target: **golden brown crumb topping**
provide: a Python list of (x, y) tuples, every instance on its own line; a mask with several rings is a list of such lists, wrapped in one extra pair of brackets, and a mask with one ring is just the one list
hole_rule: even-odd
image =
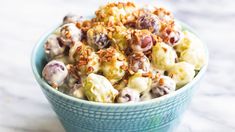
[(91, 53), (93, 50), (92, 48), (85, 45), (82, 45), (78, 47), (76, 51), (79, 57), (77, 64), (78, 67), (83, 65), (87, 65), (87, 64), (90, 58), (91, 59), (90, 57), (89, 57)]
[(100, 58), (100, 62), (110, 62), (115, 56), (114, 57), (116, 50), (115, 48), (109, 48), (105, 50), (100, 50), (97, 52)]

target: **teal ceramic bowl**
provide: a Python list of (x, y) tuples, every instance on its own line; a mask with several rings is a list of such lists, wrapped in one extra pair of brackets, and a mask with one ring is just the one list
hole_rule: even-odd
[[(54, 29), (47, 33), (39, 40), (34, 49), (32, 53), (31, 63), (34, 75), (43, 92), (53, 108), (64, 127), (67, 132), (127, 132), (131, 131), (136, 132), (163, 132), (174, 131), (178, 123), (180, 118), (188, 105), (192, 97), (193, 92), (198, 85), (206, 70), (208, 61), (193, 80), (182, 88), (172, 93), (165, 96), (147, 101), (136, 103), (112, 104), (108, 104), (88, 101), (75, 98), (55, 90), (42, 79), (41, 72), (46, 62), (43, 47), (47, 37)], [(183, 28), (187, 30), (192, 31), (189, 27), (182, 23)], [(207, 54), (207, 61), (208, 59), (208, 54), (206, 46), (205, 46)]]

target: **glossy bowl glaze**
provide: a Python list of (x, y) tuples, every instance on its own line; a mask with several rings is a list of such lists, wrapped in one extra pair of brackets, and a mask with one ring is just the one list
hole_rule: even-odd
[[(127, 132), (131, 131), (140, 132), (161, 132), (174, 131), (174, 130), (179, 122), (179, 120), (191, 100), (194, 89), (197, 87), (207, 68), (208, 62), (208, 53), (207, 48), (204, 44), (206, 50), (207, 60), (206, 64), (192, 81), (180, 89), (170, 94), (154, 99), (137, 103), (110, 104), (94, 102), (78, 99), (65, 94), (58, 91), (54, 89), (49, 85), (42, 79), (41, 72), (46, 62), (43, 46), (49, 34), (51, 34), (55, 29), (55, 28), (43, 35), (43, 36), (38, 42), (33, 50), (32, 54), (31, 63), (32, 69), (36, 79), (46, 97), (50, 103), (64, 127), (67, 132)], [(181, 23), (183, 29), (193, 32), (187, 25)]]

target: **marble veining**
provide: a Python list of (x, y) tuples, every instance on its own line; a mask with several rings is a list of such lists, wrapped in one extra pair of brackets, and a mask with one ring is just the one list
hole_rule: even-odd
[[(74, 0), (67, 1), (63, 0), (53, 0), (49, 1), (45, 0), (36, 1), (26, 0), (21, 1), (12, 0), (1, 1), (0, 8), (0, 46), (0, 114), (0, 132), (64, 132), (64, 130), (55, 114), (51, 108), (33, 77), (30, 66), (30, 55), (33, 47), (42, 34), (55, 25), (60, 22), (63, 16), (69, 12), (72, 12), (83, 15), (88, 15), (96, 9), (96, 6), (106, 2), (105, 1), (89, 0), (90, 1)], [(235, 81), (235, 27), (235, 1), (231, 0), (176, 0), (172, 1), (166, 0), (138, 0), (139, 3), (158, 5), (164, 5), (174, 12), (176, 18), (183, 21), (192, 26), (207, 45), (209, 49), (210, 55), (209, 68), (205, 77), (200, 86), (196, 92), (191, 104), (183, 116), (180, 125), (175, 131), (178, 132), (235, 132), (235, 85), (233, 84)]]

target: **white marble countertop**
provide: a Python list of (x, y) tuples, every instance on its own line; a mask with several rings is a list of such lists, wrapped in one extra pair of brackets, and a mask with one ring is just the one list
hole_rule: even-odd
[[(81, 0), (72, 0), (68, 1), (62, 0), (42, 0), (38, 1), (26, 0), (19, 1), (15, 0), (6, 0), (1, 2), (0, 7), (0, 74), (0, 132), (64, 132), (64, 130), (33, 77), (30, 65), (30, 55), (32, 48), (43, 33), (61, 21), (62, 17), (69, 12), (74, 12), (83, 15), (90, 14), (96, 7), (105, 1), (89, 0), (85, 1)], [(167, 0), (161, 1), (161, 3), (173, 10), (176, 17), (181, 20), (194, 27), (200, 36), (209, 47), (210, 57), (209, 68), (205, 77), (197, 91), (190, 106), (184, 115), (180, 125), (176, 132), (235, 132), (235, 84), (235, 77), (235, 1), (231, 0), (193, 0), (189, 1), (183, 0), (177, 0), (171, 1)], [(148, 3), (147, 0), (139, 0), (140, 3)], [(150, 3), (160, 3), (157, 1), (151, 1)]]

